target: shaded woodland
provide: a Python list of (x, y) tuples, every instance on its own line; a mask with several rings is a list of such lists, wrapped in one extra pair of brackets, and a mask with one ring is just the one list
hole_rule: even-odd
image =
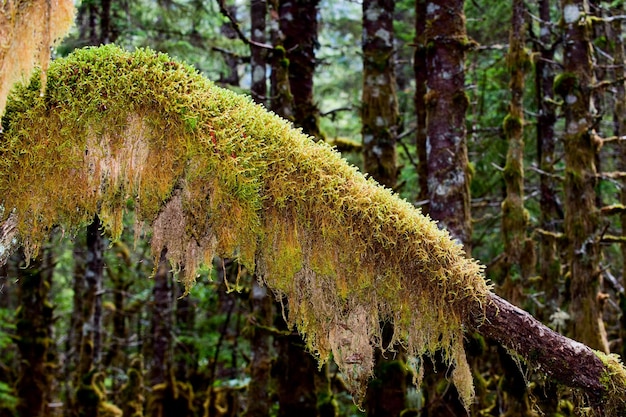
[[(61, 177), (43, 174), (58, 166), (41, 162), (41, 185), (36, 176), (13, 179), (14, 190), (2, 189), (3, 200), (19, 208), (39, 207), (42, 213), (29, 231), (42, 242), (26, 239), (15, 252), (0, 235), (0, 416), (538, 416), (619, 415), (626, 398), (612, 398), (594, 377), (594, 366), (578, 348), (561, 364), (549, 359), (568, 340), (543, 348), (521, 341), (532, 319), (501, 300), (506, 299), (557, 332), (600, 352), (598, 358), (615, 361), (626, 352), (625, 234), (626, 210), (626, 82), (623, 2), (560, 1), (381, 1), (254, 0), (250, 2), (166, 0), (94, 0), (77, 5), (75, 29), (53, 50), (53, 60), (85, 46), (115, 44), (129, 50), (147, 47), (167, 53), (177, 61), (158, 58), (167, 70), (186, 72), (179, 60), (226, 89), (242, 93), (298, 127), (317, 142), (335, 147), (348, 161), (433, 219), (467, 255), (484, 264), (484, 281), (467, 283), (464, 292), (479, 288), (477, 296), (443, 292), (449, 321), (423, 316), (441, 325), (423, 351), (414, 348), (405, 318), (425, 307), (413, 305), (411, 290), (386, 284), (384, 296), (408, 302), (405, 309), (362, 316), (358, 307), (344, 306), (346, 337), (358, 338), (357, 327), (376, 327), (365, 342), (376, 341), (371, 362), (339, 351), (324, 339), (326, 312), (336, 307), (330, 296), (309, 299), (286, 285), (287, 276), (304, 272), (303, 282), (325, 268), (333, 270), (339, 300), (365, 284), (378, 258), (401, 258), (412, 250), (391, 242), (396, 233), (404, 237), (413, 232), (388, 219), (363, 225), (394, 228), (387, 233), (365, 228), (348, 237), (341, 222), (310, 220), (323, 237), (306, 236), (319, 251), (293, 250), (285, 241), (308, 232), (289, 216), (299, 210), (298, 195), (311, 199), (305, 182), (265, 212), (276, 234), (257, 247), (258, 236), (247, 229), (247, 207), (236, 200), (251, 193), (244, 180), (220, 196), (225, 220), (209, 223), (222, 233), (218, 244), (198, 238), (198, 246), (229, 252), (224, 236), (237, 234), (235, 257), (214, 257), (202, 266), (174, 244), (200, 232), (174, 229), (178, 206), (200, 226), (207, 212), (201, 182), (189, 182), (193, 200), (184, 186), (167, 189), (167, 203), (158, 200), (161, 182), (139, 199), (122, 199), (117, 188), (92, 211), (64, 213), (71, 220), (91, 213), (77, 232), (46, 221), (45, 215), (82, 198), (79, 188), (67, 194)], [(274, 122), (251, 110), (241, 141), (222, 146), (220, 132), (206, 134), (221, 169), (248, 178), (235, 162), (248, 145), (269, 148), (274, 144), (252, 136), (271, 131)], [(39, 94), (38, 84), (7, 105), (0, 145), (1, 173), (11, 172), (13, 127), (28, 110), (19, 100)], [(164, 114), (144, 114), (145, 120), (120, 128), (124, 137), (145, 131), (202, 132), (204, 120), (190, 110), (182, 124), (149, 125)], [(49, 110), (64, 107), (62, 81), (78, 84), (92, 75), (80, 65), (91, 56), (87, 53), (71, 62), (76, 71), (50, 74)], [(74, 115), (107, 114), (117, 103), (99, 92), (116, 90), (87, 87)], [(323, 177), (324, 194), (305, 209), (331, 217), (336, 206), (331, 188), (343, 185)], [(387, 191), (376, 191), (370, 202), (381, 207), (358, 206), (363, 217), (395, 215), (395, 202), (387, 212)], [(179, 168), (179, 160), (147, 159), (147, 172), (160, 181)], [(310, 173), (333, 173), (325, 145), (314, 145)], [(376, 233), (391, 236), (389, 243), (365, 252), (370, 258), (345, 257), (354, 241), (387, 242)], [(128, 72), (110, 68), (131, 78), (136, 70), (128, 56), (105, 51), (112, 62), (128, 60)], [(406, 262), (376, 276), (391, 281), (414, 265)], [(185, 145), (162, 142), (162, 155), (177, 155)], [(457, 375), (467, 371), (473, 382), (473, 396), (466, 392)], [(462, 308), (478, 300), (485, 314), (475, 318)], [(179, 91), (165, 89), (152, 100), (166, 103)], [(32, 128), (38, 135), (55, 129), (52, 121)], [(297, 181), (309, 167), (302, 162), (291, 174)], [(49, 137), (57, 152), (71, 154), (71, 149)], [(291, 149), (276, 149), (277, 161), (288, 160)], [(186, 100), (198, 100), (190, 88), (172, 108)], [(319, 365), (317, 359), (332, 351), (334, 359)], [(473, 276), (474, 263), (468, 260), (461, 268)], [(495, 296), (484, 299), (482, 291), (490, 285)], [(147, 218), (156, 219), (145, 231), (139, 224)], [(440, 245), (427, 254), (436, 259)], [(11, 216), (3, 205), (3, 221)], [(363, 268), (363, 276), (347, 276)], [(116, 117), (102, 119), (114, 126)], [(463, 340), (453, 339), (460, 328)]]

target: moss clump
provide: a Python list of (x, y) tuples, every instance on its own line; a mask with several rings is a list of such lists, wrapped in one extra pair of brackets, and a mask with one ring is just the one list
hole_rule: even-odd
[(603, 410), (606, 416), (621, 416), (626, 415), (626, 381), (626, 371), (618, 355), (613, 354), (609, 355), (603, 353), (599, 351), (594, 351), (605, 366), (605, 371), (600, 380), (605, 389), (605, 395), (603, 403)]
[(62, 225), (71, 231), (90, 222), (96, 212), (116, 239), (121, 232), (121, 219), (130, 199), (134, 204), (137, 221), (153, 230), (152, 251), (157, 256), (166, 245), (171, 260), (185, 269), (184, 283), (192, 285), (197, 265), (217, 255), (237, 258), (280, 296), (288, 297), (290, 322), (304, 334), (310, 349), (324, 362), (332, 352), (354, 393), (362, 393), (373, 366), (373, 347), (381, 344), (381, 323), (393, 322), (394, 333), (388, 346), (403, 342), (411, 356), (441, 351), (454, 370), (452, 376), (467, 405), (472, 397), (471, 376), (463, 348), (463, 323), (469, 312), (485, 301), (488, 289), (478, 263), (465, 258), (463, 248), (407, 202), (362, 175), (324, 143), (316, 143), (283, 120), (252, 103), (250, 99), (219, 88), (187, 66), (145, 49), (130, 54), (114, 46), (84, 49), (51, 64), (45, 97), (40, 97), (37, 85), (17, 89), (7, 108), (6, 129), (0, 150), (0, 204), (18, 213), (20, 234), (27, 251), (34, 253), (53, 225)]

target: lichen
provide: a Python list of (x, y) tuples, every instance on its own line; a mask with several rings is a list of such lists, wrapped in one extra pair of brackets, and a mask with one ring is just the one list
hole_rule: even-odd
[[(411, 356), (440, 352), (453, 369), (452, 377), (467, 405), (474, 389), (463, 349), (463, 324), (470, 310), (484, 303), (488, 290), (479, 264), (465, 257), (463, 248), (412, 205), (360, 174), (325, 143), (316, 142), (247, 98), (217, 87), (190, 67), (147, 49), (129, 53), (113, 46), (79, 50), (67, 58), (54, 61), (50, 67), (45, 97), (40, 97), (37, 76), (30, 86), (18, 88), (7, 106), (4, 137), (0, 149), (0, 204), (18, 213), (18, 227), (22, 242), (33, 254), (54, 225), (61, 225), (71, 233), (98, 214), (115, 240), (121, 232), (121, 216), (132, 201), (139, 224), (152, 231), (152, 251), (156, 257), (165, 245), (175, 266), (184, 266), (183, 280), (189, 287), (195, 279), (196, 267), (216, 255), (236, 258), (280, 297), (286, 296), (289, 304), (289, 322), (303, 332), (309, 348), (323, 362), (333, 353), (355, 394), (361, 392), (372, 369), (371, 348), (403, 344)], [(381, 324), (392, 321), (394, 333), (390, 344), (381, 346)]]

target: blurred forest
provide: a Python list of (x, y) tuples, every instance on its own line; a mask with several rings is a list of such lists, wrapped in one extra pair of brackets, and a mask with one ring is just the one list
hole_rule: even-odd
[[(496, 293), (532, 314), (553, 329), (606, 353), (625, 354), (626, 310), (624, 259), (626, 248), (626, 83), (624, 44), (624, 1), (550, 0), (521, 1), (453, 0), (84, 0), (77, 4), (76, 26), (53, 54), (62, 57), (81, 47), (111, 43), (130, 49), (147, 46), (185, 61), (223, 87), (247, 94), (316, 139), (334, 145), (349, 161), (438, 221), (481, 263)], [(231, 259), (218, 259), (201, 271), (188, 295), (163, 253), (155, 266), (147, 235), (134, 231), (131, 206), (122, 239), (109, 241), (98, 219), (71, 240), (60, 230), (53, 232), (38, 258), (27, 264), (18, 252), (0, 270), (0, 417), (55, 416), (220, 416), (463, 416), (468, 415), (438, 358), (424, 358), (425, 380), (415, 388), (403, 349), (380, 355), (362, 406), (356, 407), (334, 363), (319, 367), (296, 331), (285, 324), (283, 306), (245, 269)], [(477, 394), (468, 414), (474, 416), (583, 416), (590, 406), (584, 394), (556, 384), (500, 346), (469, 332), (465, 341)]]

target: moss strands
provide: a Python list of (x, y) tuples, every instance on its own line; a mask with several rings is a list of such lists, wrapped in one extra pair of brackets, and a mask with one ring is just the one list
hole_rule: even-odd
[(280, 296), (288, 297), (290, 322), (302, 331), (311, 350), (324, 362), (332, 351), (355, 394), (361, 392), (372, 369), (371, 348), (380, 344), (380, 321), (392, 321), (395, 329), (390, 346), (402, 342), (412, 356), (443, 350), (447, 362), (455, 368), (452, 377), (467, 404), (472, 394), (471, 378), (462, 347), (463, 323), (469, 311), (484, 303), (489, 292), (478, 263), (465, 258), (463, 248), (407, 202), (363, 176), (324, 143), (316, 143), (289, 124), (243, 97), (217, 87), (189, 67), (146, 49), (131, 54), (113, 46), (83, 49), (50, 65), (46, 95), (39, 98), (37, 82), (17, 90), (7, 108), (0, 160), (0, 204), (18, 213), (18, 229), (24, 245), (33, 255), (52, 226), (61, 225), (71, 231), (89, 222), (97, 212), (114, 239), (119, 236), (121, 215), (128, 205), (134, 205), (138, 221), (153, 230), (152, 251), (156, 257), (166, 245), (173, 264), (185, 266), (183, 280), (189, 287), (195, 279), (195, 267), (217, 255), (237, 258)]
[(11, 86), (17, 81), (28, 78), (37, 64), (44, 70), (40, 73), (44, 87), (46, 70), (50, 59), (50, 48), (56, 41), (67, 33), (74, 20), (74, 3), (70, 0), (14, 0), (0, 2), (0, 116), (2, 116), (6, 102)]

